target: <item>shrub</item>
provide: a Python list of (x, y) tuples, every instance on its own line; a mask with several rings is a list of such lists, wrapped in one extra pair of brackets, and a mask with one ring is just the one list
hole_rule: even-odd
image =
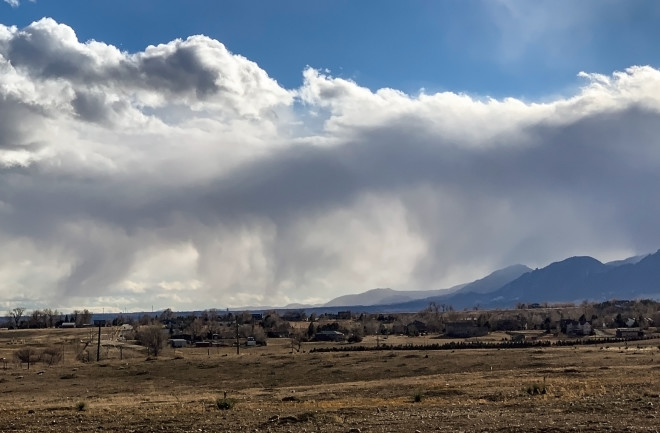
[(414, 395), (413, 393), (413, 402), (418, 403), (422, 401), (424, 397), (423, 393), (421, 391), (417, 391)]
[(218, 409), (223, 410), (229, 410), (233, 408), (235, 404), (235, 400), (230, 398), (218, 398), (216, 401), (216, 405)]
[(162, 349), (166, 340), (166, 336), (163, 330), (162, 326), (156, 325), (142, 326), (137, 333), (137, 339), (138, 343), (148, 348), (148, 355), (153, 354), (154, 358), (158, 356)]
[(286, 396), (281, 399), (284, 402), (298, 402), (301, 400), (296, 396)]
[(14, 358), (23, 363), (27, 363), (27, 368), (29, 369), (31, 364), (38, 362), (40, 358), (40, 355), (37, 350), (31, 347), (24, 347), (14, 352)]
[(543, 395), (547, 393), (547, 391), (545, 383), (543, 384), (535, 383), (533, 384), (528, 386), (526, 390), (529, 395)]
[(80, 361), (81, 362), (86, 363), (90, 362), (90, 354), (88, 350), (82, 350), (76, 353), (76, 360)]
[(87, 407), (86, 402), (82, 401), (78, 401), (80, 402), (76, 403), (76, 410), (80, 411), (84, 411), (86, 408)]
[(47, 348), (42, 351), (40, 358), (45, 363), (50, 366), (56, 364), (60, 362), (62, 357), (62, 352), (56, 348)]
[(359, 335), (353, 334), (348, 337), (348, 342), (351, 343), (358, 343), (363, 341), (363, 338)]

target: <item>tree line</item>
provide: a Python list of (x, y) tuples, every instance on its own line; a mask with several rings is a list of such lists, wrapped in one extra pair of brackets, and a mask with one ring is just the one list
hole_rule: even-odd
[(91, 323), (92, 314), (88, 309), (80, 310), (75, 310), (70, 314), (65, 314), (61, 313), (56, 309), (36, 309), (26, 315), (26, 308), (22, 307), (15, 307), (7, 312), (6, 327), (12, 329), (41, 328), (46, 328), (59, 327), (63, 323), (75, 323), (76, 326), (80, 327)]
[(315, 347), (310, 350), (310, 353), (319, 352), (353, 352), (376, 351), (401, 351), (414, 350), (418, 351), (476, 349), (503, 349), (556, 347), (588, 345), (605, 345), (617, 343), (647, 339), (652, 337), (641, 337), (623, 338), (610, 337), (606, 338), (591, 338), (581, 339), (559, 340), (554, 341), (548, 340), (522, 340), (518, 341), (510, 340), (495, 342), (477, 340), (465, 341), (452, 341), (444, 343), (420, 344), (401, 344), (397, 345), (383, 344), (382, 343), (376, 346), (352, 345), (347, 345), (327, 347)]

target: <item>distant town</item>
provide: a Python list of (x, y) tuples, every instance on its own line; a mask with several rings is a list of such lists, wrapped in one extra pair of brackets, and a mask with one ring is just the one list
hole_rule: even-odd
[(108, 314), (96, 318), (88, 309), (65, 315), (50, 309), (29, 311), (16, 307), (9, 312), (3, 327), (9, 329), (70, 328), (94, 327), (113, 328), (111, 340), (122, 341), (134, 341), (151, 349), (156, 355), (166, 342), (175, 347), (204, 347), (234, 345), (266, 345), (269, 339), (291, 339), (293, 345), (314, 341), (326, 341), (349, 344), (361, 343), (366, 336), (375, 336), (386, 340), (391, 335), (415, 337), (426, 336), (465, 339), (484, 336), (494, 332), (503, 332), (513, 342), (536, 341), (550, 338), (589, 339), (618, 338), (635, 339), (654, 334), (660, 321), (660, 303), (652, 300), (612, 300), (598, 303), (564, 304), (519, 304), (513, 309), (455, 311), (450, 305), (430, 303), (427, 308), (415, 313), (366, 313), (353, 310), (341, 310), (334, 313), (309, 314), (304, 310), (284, 310), (231, 312), (214, 309), (182, 313), (167, 309), (158, 313)]

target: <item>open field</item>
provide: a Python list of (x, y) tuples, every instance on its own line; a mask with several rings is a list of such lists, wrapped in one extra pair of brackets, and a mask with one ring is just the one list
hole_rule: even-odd
[[(165, 349), (158, 359), (149, 360), (142, 349), (128, 346), (121, 350), (108, 344), (101, 348), (102, 361), (83, 363), (74, 358), (82, 340), (87, 341), (95, 329), (0, 331), (0, 356), (7, 359), (6, 368), (0, 371), (0, 431), (51, 432), (75, 431), (168, 432), (352, 432), (478, 431), (549, 432), (606, 431), (657, 432), (660, 428), (660, 343), (658, 339), (606, 345), (496, 350), (492, 349), (445, 351), (388, 351), (349, 353), (308, 353), (313, 344), (302, 344), (303, 352), (292, 352), (289, 339), (271, 339), (267, 347), (242, 348), (239, 356), (233, 347)], [(41, 362), (29, 367), (13, 362), (13, 352), (27, 346), (38, 348), (52, 346), (64, 351), (64, 361), (50, 367)], [(428, 338), (393, 337), (387, 343), (426, 343)], [(226, 394), (236, 404), (229, 410), (219, 410), (215, 402)], [(375, 346), (375, 340), (367, 339), (362, 344)], [(95, 360), (96, 347), (90, 347)]]

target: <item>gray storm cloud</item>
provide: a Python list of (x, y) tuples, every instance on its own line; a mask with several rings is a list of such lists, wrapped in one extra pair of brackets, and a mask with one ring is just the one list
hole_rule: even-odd
[(72, 28), (45, 18), (23, 29), (0, 26), (0, 217), (0, 298), (7, 307), (30, 300), (35, 306), (180, 309), (322, 301), (341, 294), (385, 286), (401, 289), (435, 289), (477, 278), (497, 268), (520, 262), (537, 267), (573, 254), (590, 254), (605, 260), (660, 249), (658, 184), (660, 180), (660, 70), (637, 66), (608, 76), (583, 73), (584, 87), (573, 97), (542, 103), (475, 98), (451, 92), (411, 96), (392, 89), (370, 90), (308, 68), (299, 89), (284, 89), (254, 62), (228, 51), (221, 43), (200, 35), (128, 53), (97, 41), (79, 42)]

